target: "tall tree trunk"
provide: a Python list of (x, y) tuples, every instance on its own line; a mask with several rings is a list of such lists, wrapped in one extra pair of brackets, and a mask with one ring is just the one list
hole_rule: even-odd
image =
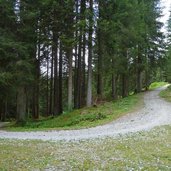
[(78, 55), (78, 62), (77, 77), (77, 101), (76, 108), (80, 108), (81, 106), (81, 99), (82, 91), (81, 93), (82, 78), (82, 31), (80, 31), (79, 40)]
[(115, 62), (113, 57), (112, 60), (112, 64), (111, 68), (113, 71), (111, 80), (112, 88), (111, 86), (112, 90), (112, 97), (114, 100), (117, 99), (116, 88), (117, 79), (116, 76), (116, 72), (113, 68), (115, 67)]
[[(38, 119), (39, 117), (39, 90), (40, 92), (39, 88), (40, 74), (40, 43), (38, 44), (37, 53), (37, 58), (35, 57), (34, 61), (35, 59), (34, 67), (35, 65), (35, 72), (34, 70), (35, 74), (33, 88), (33, 97), (32, 116), (34, 119)], [(35, 53), (36, 55), (36, 52)]]
[(83, 54), (82, 69), (82, 96), (80, 97), (82, 97), (81, 101), (81, 105), (82, 107), (85, 106), (86, 94), (86, 62), (85, 64), (86, 56), (86, 34), (84, 34), (83, 37)]
[(0, 121), (5, 122), (6, 120), (8, 107), (8, 103), (7, 96), (3, 101), (2, 103), (1, 101), (0, 112)]
[(54, 42), (53, 40), (54, 44), (53, 50), (54, 56), (54, 112), (53, 110), (54, 115), (58, 115), (59, 113), (59, 89), (58, 74), (58, 40), (55, 36), (54, 38)]
[(117, 99), (116, 90), (116, 79), (115, 74), (112, 74), (112, 97), (114, 100)]
[(53, 99), (54, 95), (53, 97), (54, 82), (54, 58), (53, 54), (54, 55), (52, 50), (51, 66), (51, 71), (50, 86), (50, 97), (49, 101), (50, 99), (49, 106), (49, 114), (52, 115), (53, 115)]
[(67, 53), (69, 66), (69, 70), (68, 85), (68, 110), (71, 111), (72, 109), (72, 49), (73, 48), (69, 49)]
[(81, 93), (82, 91), (81, 100), (81, 107), (85, 106), (86, 104), (86, 61), (85, 63), (86, 59), (86, 19), (85, 13), (86, 9), (86, 0), (82, 0), (81, 3), (81, 11), (82, 19), (85, 23), (83, 26), (82, 41), (82, 88)]
[[(103, 69), (102, 64), (103, 66), (102, 61), (101, 47), (100, 49), (101, 46), (99, 44), (98, 57), (98, 67), (97, 82), (97, 93), (99, 97), (102, 97), (103, 95), (103, 85), (102, 74), (103, 70), (102, 72)], [(100, 42), (97, 43), (102, 44)]]
[(146, 51), (146, 56), (145, 54), (146, 58), (146, 62), (145, 73), (145, 90), (147, 91), (149, 89), (150, 83), (150, 76), (149, 67), (148, 60), (147, 49)]
[(26, 117), (26, 91), (24, 86), (20, 86), (17, 91), (17, 118), (16, 118), (18, 123), (25, 123), (27, 118)]
[(62, 74), (63, 60), (63, 50), (62, 43), (60, 40), (60, 46), (59, 61), (59, 113), (62, 113), (63, 111), (63, 87), (62, 89), (63, 83)]
[[(26, 117), (29, 118), (31, 112), (30, 109), (30, 103), (31, 105), (30, 96), (30, 92), (29, 94), (27, 90), (26, 95)], [(32, 116), (34, 119), (33, 111), (32, 112)], [(31, 108), (33, 109), (33, 107)]]
[[(98, 38), (98, 65), (97, 70), (98, 68), (97, 75), (97, 95), (101, 98), (103, 95), (103, 79), (102, 81), (103, 77), (102, 79), (103, 67), (103, 58), (102, 60), (103, 53), (102, 40), (103, 42), (102, 38), (101, 27), (99, 22), (98, 24), (98, 28), (97, 32)], [(102, 0), (99, 0), (99, 21), (100, 23), (101, 16), (102, 4), (103, 6)]]
[[(74, 108), (77, 108), (78, 92), (78, 86), (77, 82), (78, 76), (78, 45), (76, 42), (75, 49), (75, 61), (74, 76)], [(78, 16), (79, 2), (78, 4), (79, 0), (77, 0), (75, 6), (76, 15), (75, 24), (79, 23), (78, 22)], [(75, 35), (75, 39), (78, 40), (78, 28), (76, 28)]]
[[(39, 118), (39, 94), (40, 88), (39, 87), (40, 73), (40, 58), (38, 58), (37, 62), (36, 65), (37, 63), (36, 68), (36, 86), (35, 101), (35, 113), (34, 118), (37, 119)], [(40, 57), (40, 53), (38, 56)]]
[(0, 121), (3, 121), (4, 115), (3, 117), (4, 113), (3, 108), (3, 103), (1, 101), (0, 106)]
[(3, 106), (1, 101), (0, 106), (0, 121), (2, 121), (3, 110), (2, 109), (3, 107), (1, 106)]
[(77, 106), (78, 102), (77, 103), (78, 100), (78, 83), (77, 85), (78, 80), (77, 82), (78, 76), (78, 51), (77, 53), (78, 49), (77, 44), (75, 47), (75, 61), (74, 76), (74, 108), (77, 108), (78, 104)]
[(142, 86), (142, 84), (141, 79), (142, 81), (141, 76), (141, 62), (142, 64), (141, 59), (141, 53), (139, 45), (138, 47), (138, 52), (136, 64), (136, 87), (137, 93), (141, 92)]
[(89, 39), (88, 46), (89, 50), (88, 57), (88, 83), (87, 87), (88, 85), (87, 90), (87, 105), (89, 108), (92, 104), (92, 51), (93, 51), (92, 47), (92, 43), (93, 27), (93, 0), (90, 0), (90, 11), (91, 13), (89, 19)]
[[(85, 30), (86, 30), (84, 25), (80, 25), (79, 30), (79, 38), (78, 55), (78, 60), (77, 77), (77, 91), (76, 96), (77, 94), (76, 103), (75, 107), (78, 108), (82, 107), (84, 105), (85, 97), (85, 67), (85, 60), (84, 58), (85, 52), (83, 48), (85, 48), (84, 41), (83, 43), (85, 36), (84, 38)], [(78, 22), (85, 22), (85, 16), (86, 2), (85, 0), (81, 0), (80, 3), (80, 21)]]
[(46, 83), (46, 116), (49, 116), (49, 58), (47, 54), (45, 54), (46, 56), (47, 66), (47, 70)]
[(123, 98), (128, 96), (128, 76), (126, 74), (122, 74), (122, 96)]
[(136, 77), (136, 81), (137, 93), (140, 93), (142, 88), (141, 76), (141, 72), (140, 69), (137, 69)]

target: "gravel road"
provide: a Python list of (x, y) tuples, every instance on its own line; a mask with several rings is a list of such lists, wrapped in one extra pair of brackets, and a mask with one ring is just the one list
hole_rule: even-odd
[(80, 140), (100, 138), (111, 137), (117, 137), (115, 136), (131, 133), (142, 131), (147, 131), (157, 126), (166, 125), (170, 125), (171, 123), (171, 103), (169, 103), (158, 97), (159, 92), (165, 88), (166, 87), (163, 87), (156, 90), (148, 92), (145, 94), (144, 99), (145, 106), (140, 110), (122, 117), (117, 120), (105, 125), (87, 129), (75, 130), (70, 130), (52, 131), (48, 131), (26, 132), (9, 132), (1, 130), (0, 131), (0, 138), (17, 139), (25, 139), (44, 140), (44, 141), (48, 140), (57, 141), (62, 140), (67, 141)]

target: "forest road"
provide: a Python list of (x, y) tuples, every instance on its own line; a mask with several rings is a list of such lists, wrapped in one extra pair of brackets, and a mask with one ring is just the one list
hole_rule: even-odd
[(26, 139), (33, 140), (42, 140), (47, 141), (45, 140), (60, 141), (58, 140), (67, 141), (73, 141), (99, 138), (114, 137), (130, 133), (133, 133), (141, 131), (147, 131), (157, 126), (167, 125), (171, 125), (171, 103), (167, 102), (159, 97), (159, 92), (165, 88), (167, 87), (163, 87), (152, 91), (146, 92), (144, 98), (144, 107), (138, 111), (134, 112), (135, 113), (130, 113), (108, 124), (92, 128), (77, 130), (69, 130), (51, 131), (47, 131), (25, 132), (11, 132), (0, 130), (0, 138), (16, 139), (20, 139), (24, 140)]

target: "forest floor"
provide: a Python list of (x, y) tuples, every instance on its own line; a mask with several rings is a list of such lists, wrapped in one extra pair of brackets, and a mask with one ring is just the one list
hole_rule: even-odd
[(108, 124), (91, 128), (76, 130), (45, 131), (27, 132), (12, 132), (1, 130), (0, 133), (0, 137), (2, 138), (15, 139), (21, 139), (26, 140), (24, 139), (39, 140), (48, 140), (57, 141), (61, 140), (70, 141), (100, 138), (113, 137), (119, 136), (125, 134), (137, 132), (146, 130), (147, 131), (148, 131), (157, 126), (167, 125), (171, 124), (171, 107), (170, 103), (165, 101), (158, 96), (161, 91), (167, 87), (163, 87), (152, 91), (146, 92), (144, 96), (144, 102), (145, 104), (143, 108), (133, 113), (130, 113)]
[[(109, 124), (88, 129), (79, 130), (40, 132), (12, 132), (0, 131), (0, 170), (5, 171), (56, 171), (58, 170), (63, 171), (71, 170), (75, 171), (94, 170), (100, 170), (104, 171), (109, 170), (137, 170), (160, 171), (158, 170), (167, 171), (171, 171), (171, 165), (171, 104), (165, 101), (159, 97), (159, 93), (163, 96), (169, 95), (167, 91), (161, 92), (164, 88), (162, 88), (145, 93), (144, 99), (145, 107), (137, 112), (131, 113)], [(43, 141), (45, 140), (54, 140), (52, 141)]]

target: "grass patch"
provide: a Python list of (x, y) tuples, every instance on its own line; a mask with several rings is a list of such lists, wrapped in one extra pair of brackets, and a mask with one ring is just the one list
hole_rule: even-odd
[(171, 126), (165, 126), (163, 127), (159, 127), (149, 132), (140, 132), (135, 134), (131, 134), (126, 136), (122, 136), (115, 139), (111, 138), (103, 139), (81, 141), (79, 142), (52, 142), (32, 141), (14, 140), (0, 139), (0, 170), (26, 171), (35, 170), (100, 170), (104, 171), (109, 170), (146, 170), (153, 171), (158, 170), (167, 171), (171, 170)]
[(143, 94), (136, 94), (138, 95), (133, 95), (126, 98), (111, 102), (107, 102), (103, 104), (96, 107), (86, 108), (75, 110), (69, 113), (65, 113), (58, 117), (52, 118), (36, 121), (30, 121), (25, 124), (24, 127), (15, 126), (14, 124), (10, 125), (4, 129), (15, 131), (24, 131), (54, 129), (78, 129), (82, 128), (93, 127), (99, 125), (105, 124), (112, 121), (129, 112), (131, 112), (139, 108), (143, 105)]
[(170, 102), (171, 102), (171, 86), (168, 86), (167, 89), (164, 90), (160, 92), (159, 96), (160, 94), (160, 98), (161, 97), (165, 99)]
[(151, 84), (149, 88), (151, 90), (153, 90), (160, 87), (164, 86), (168, 84), (167, 82), (155, 82)]

